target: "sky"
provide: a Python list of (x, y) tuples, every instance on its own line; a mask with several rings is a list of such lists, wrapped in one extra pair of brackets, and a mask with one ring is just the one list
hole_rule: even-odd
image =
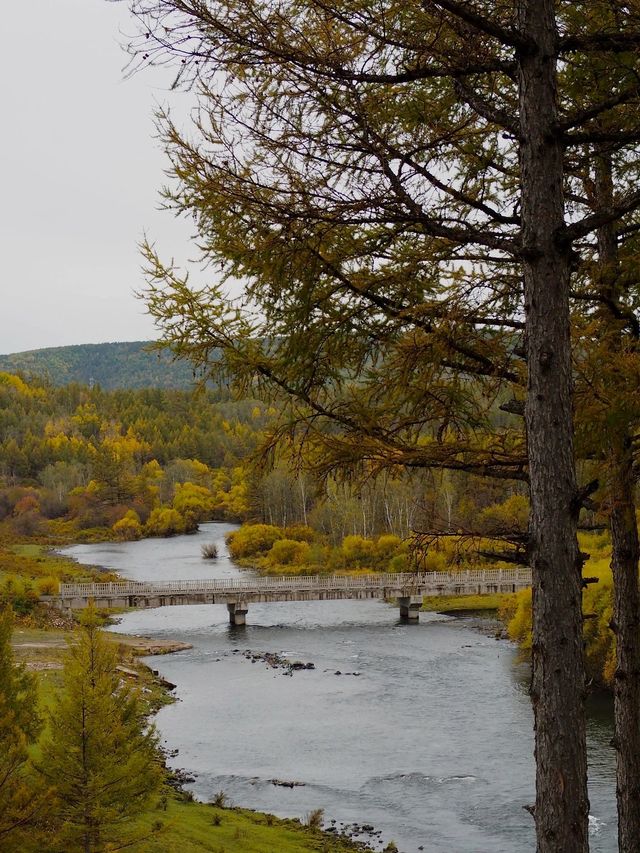
[(120, 45), (133, 30), (125, 3), (110, 3), (105, 0), (34, 0), (2, 4), (3, 48), (0, 52), (1, 107), (0, 166), (0, 354), (51, 346), (148, 339), (158, 336), (142, 302), (133, 294), (144, 285), (138, 244), (145, 233), (155, 242), (162, 257), (184, 262), (198, 254), (190, 240), (194, 225), (159, 210), (158, 190), (166, 181), (167, 160), (154, 136), (153, 111), (158, 103), (173, 105), (181, 115), (187, 115), (189, 95), (170, 93), (168, 72), (151, 68), (127, 80), (122, 72), (127, 58)]

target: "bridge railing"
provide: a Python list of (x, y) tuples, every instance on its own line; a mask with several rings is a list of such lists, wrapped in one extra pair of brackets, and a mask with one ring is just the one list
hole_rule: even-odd
[(512, 584), (520, 587), (531, 584), (531, 573), (529, 569), (488, 569), (475, 571), (415, 573), (389, 573), (353, 576), (345, 575), (285, 576), (244, 579), (201, 579), (174, 581), (130, 581), (103, 583), (60, 584), (60, 597), (67, 598), (112, 597), (116, 598), (131, 595), (163, 595), (196, 593), (261, 592), (273, 592), (333, 589), (407, 589), (415, 587), (436, 588), (442, 586), (477, 586)]

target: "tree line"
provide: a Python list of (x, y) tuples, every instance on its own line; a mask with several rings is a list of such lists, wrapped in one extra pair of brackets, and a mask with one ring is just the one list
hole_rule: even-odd
[(188, 365), (172, 361), (168, 356), (152, 351), (152, 341), (120, 342), (52, 347), (0, 356), (0, 372), (39, 376), (56, 385), (75, 383), (86, 385), (98, 385), (105, 390), (144, 388), (150, 387), (187, 390), (195, 386), (196, 378)]
[(368, 537), (390, 533), (405, 538), (418, 531), (444, 525), (452, 532), (464, 534), (481, 514), (486, 532), (518, 523), (517, 505), (525, 499), (522, 488), (487, 481), (471, 493), (466, 472), (436, 471), (396, 472), (357, 483), (334, 477), (320, 478), (289, 453), (267, 463), (261, 455), (271, 444), (278, 410), (254, 400), (222, 400), (210, 391), (201, 393), (147, 389), (136, 391), (110, 391), (78, 385), (57, 387), (36, 378), (0, 373), (0, 525), (17, 536), (58, 536), (77, 539), (110, 536), (130, 540), (145, 535), (168, 535), (192, 530), (202, 519), (251, 520), (282, 527), (298, 524), (309, 525), (335, 545), (349, 535)]

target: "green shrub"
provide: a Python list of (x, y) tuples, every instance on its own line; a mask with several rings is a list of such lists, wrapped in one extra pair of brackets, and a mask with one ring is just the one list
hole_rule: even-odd
[(514, 530), (518, 531), (527, 529), (529, 510), (529, 502), (526, 497), (519, 495), (512, 495), (500, 503), (493, 504), (480, 512), (478, 518), (481, 528), (486, 535), (500, 534), (506, 531)]
[(48, 576), (38, 579), (36, 585), (39, 595), (57, 595), (59, 588), (59, 582), (57, 578), (51, 576)]
[(374, 542), (359, 535), (352, 535), (344, 538), (341, 546), (347, 567), (358, 567), (356, 568), (370, 567), (375, 560), (375, 547)]
[(400, 553), (403, 546), (403, 541), (397, 536), (392, 534), (380, 535), (375, 543), (374, 549), (376, 557), (382, 564), (383, 567), (394, 557)]
[(309, 526), (301, 524), (286, 526), (283, 531), (283, 535), (288, 539), (303, 542), (311, 543), (316, 541), (319, 535)]
[(213, 795), (209, 804), (217, 808), (227, 808), (229, 805), (229, 800), (228, 796), (225, 791), (221, 789)]
[(531, 646), (532, 614), (531, 607), (532, 596), (530, 588), (516, 594), (515, 598), (510, 600), (508, 605), (500, 611), (502, 618), (508, 620), (507, 625), (508, 634), (511, 639), (517, 642), (523, 650), (529, 650)]
[(391, 558), (388, 564), (387, 571), (393, 573), (402, 573), (410, 571), (410, 564), (408, 554), (398, 554)]
[(588, 587), (583, 597), (583, 610), (587, 618), (584, 624), (585, 652), (585, 660), (588, 676), (595, 679), (599, 683), (612, 687), (616, 666), (616, 645), (615, 636), (610, 626), (613, 614), (613, 590), (612, 583), (607, 581)]
[(452, 569), (448, 556), (444, 551), (434, 547), (430, 547), (424, 557), (422, 564), (422, 570), (426, 572), (432, 572), (447, 571)]
[(27, 615), (32, 611), (38, 602), (39, 598), (38, 592), (34, 589), (32, 583), (28, 580), (14, 575), (5, 578), (0, 586), (0, 605), (10, 604), (14, 612), (20, 615)]

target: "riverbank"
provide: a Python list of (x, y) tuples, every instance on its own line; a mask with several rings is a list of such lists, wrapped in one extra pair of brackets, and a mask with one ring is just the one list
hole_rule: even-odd
[(356, 851), (373, 853), (372, 849), (361, 843), (338, 837), (316, 828), (305, 826), (298, 820), (277, 818), (272, 815), (240, 808), (220, 808), (212, 805), (183, 800), (177, 795), (170, 795), (163, 800), (158, 808), (138, 821), (138, 826), (150, 836), (145, 845), (146, 853), (164, 853), (168, 850), (178, 850), (182, 853), (267, 853), (310, 853), (320, 851), (324, 853), (349, 853)]
[[(279, 819), (270, 814), (243, 809), (195, 802), (191, 795), (168, 784), (171, 774), (168, 770), (167, 783), (154, 806), (134, 822), (133, 833), (144, 840), (144, 849), (149, 853), (163, 853), (167, 850), (180, 849), (181, 853), (263, 853), (268, 850), (283, 853), (312, 853), (319, 850), (328, 853), (365, 852), (371, 850), (366, 844), (351, 841), (348, 837), (324, 832), (317, 825), (320, 815), (310, 816), (311, 826), (306, 826), (298, 820)], [(74, 640), (74, 630), (29, 628), (18, 624), (12, 638), (12, 646), (16, 661), (38, 674), (39, 705), (44, 713), (52, 704), (54, 695), (62, 686), (62, 670), (66, 649)], [(133, 680), (139, 688), (150, 713), (175, 700), (171, 690), (175, 687), (137, 659), (140, 654), (166, 654), (190, 648), (188, 643), (117, 634), (106, 632), (104, 636), (118, 645), (121, 654), (118, 669), (123, 679)]]
[(81, 563), (54, 551), (63, 544), (55, 541), (35, 541), (27, 538), (17, 541), (0, 538), (0, 604), (10, 604), (19, 619), (33, 627), (46, 627), (59, 628), (68, 627), (66, 619), (63, 615), (39, 604), (40, 596), (57, 593), (60, 582), (95, 582), (120, 580), (119, 576), (99, 566)]
[[(400, 623), (396, 608), (376, 600), (256, 603), (245, 628), (230, 627), (225, 607), (198, 606), (132, 610), (123, 615), (112, 631), (191, 643), (194, 649), (145, 661), (175, 685), (180, 701), (161, 707), (156, 719), (171, 769), (183, 768), (195, 780), (185, 786), (204, 804), (222, 790), (233, 804), (300, 820), (320, 807), (337, 828), (364, 822), (382, 833), (380, 843), (360, 835), (378, 853), (394, 838), (401, 851), (444, 850), (453, 853), (490, 849), (494, 853), (526, 853), (534, 842), (532, 818), (521, 808), (534, 798), (529, 677), (512, 644), (494, 641), (499, 626), (477, 631), (478, 618), (422, 613), (418, 625)], [(104, 565), (130, 580), (234, 579), (242, 576), (225, 547), (225, 535), (236, 527), (209, 523), (193, 536), (76, 547), (66, 552), (82, 562)], [(615, 773), (610, 708), (589, 722), (592, 812), (598, 821), (592, 843), (594, 853), (615, 851)], [(314, 669), (299, 669), (289, 678), (289, 667), (268, 665), (276, 654), (278, 661), (314, 663)], [(201, 545), (214, 542), (219, 550), (217, 560), (202, 560)], [(272, 779), (305, 783), (291, 788), (273, 785)]]
[[(24, 664), (28, 671), (38, 673), (44, 706), (48, 705), (52, 694), (61, 684), (61, 674), (67, 649), (75, 641), (76, 629), (72, 623), (60, 628), (47, 627), (43, 628), (29, 626), (18, 620), (13, 632), (11, 645), (16, 662)], [(170, 691), (176, 686), (164, 679), (138, 658), (143, 655), (166, 654), (192, 648), (188, 643), (169, 640), (153, 640), (149, 638), (105, 632), (105, 637), (119, 648), (119, 670), (123, 678), (134, 681), (143, 694), (151, 714), (164, 705), (175, 700)]]

